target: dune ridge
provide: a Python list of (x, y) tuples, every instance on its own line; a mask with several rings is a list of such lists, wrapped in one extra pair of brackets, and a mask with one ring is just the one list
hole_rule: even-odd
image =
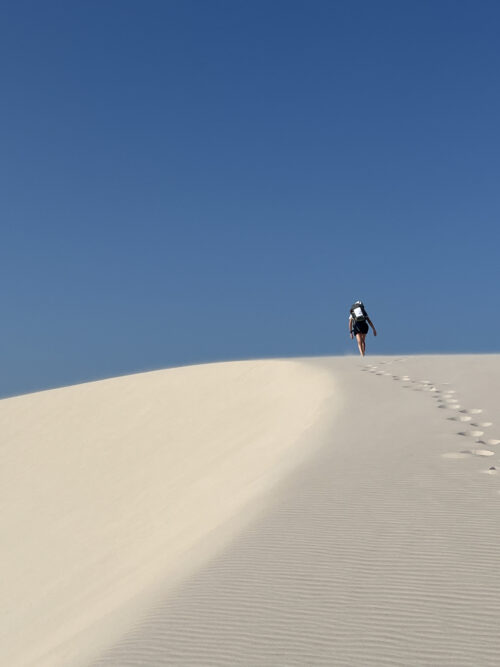
[(491, 667), (500, 664), (500, 590), (498, 520), (500, 496), (499, 455), (500, 417), (499, 411), (500, 355), (437, 356), (310, 360), (311, 364), (330, 370), (342, 395), (343, 408), (318, 450), (276, 488), (275, 503), (237, 538), (155, 607), (121, 640), (92, 663), (92, 667), (186, 666), (337, 665)]
[[(85, 665), (89, 667), (210, 667), (306, 665), (494, 667), (500, 663), (500, 587), (498, 525), (500, 494), (500, 355), (433, 355), (411, 357), (325, 358), (209, 365), (114, 380), (58, 391), (63, 423), (50, 416), (53, 398), (47, 393), (0, 403), (0, 419), (7, 455), (5, 504), (1, 515), (8, 541), (10, 583), (4, 585), (11, 604), (3, 630), (12, 658), (5, 664)], [(111, 516), (98, 517), (102, 502), (82, 510), (99, 489), (110, 502)], [(124, 561), (116, 560), (116, 541), (107, 542), (109, 528), (130, 552)], [(75, 556), (75, 525), (86, 528), (76, 546), (86, 549), (69, 570)], [(182, 499), (174, 521), (169, 521), (169, 498)], [(208, 523), (196, 516), (201, 499), (206, 500)], [(80, 433), (67, 453), (64, 433)], [(91, 489), (83, 484), (97, 464), (98, 474)], [(166, 469), (172, 495), (161, 495)], [(165, 442), (174, 443), (165, 460)], [(32, 483), (37, 493), (27, 502)], [(122, 436), (113, 441), (119, 422)], [(50, 615), (36, 624), (41, 611)], [(63, 616), (73, 625), (60, 626)], [(213, 498), (222, 488), (228, 495)]]
[[(307, 455), (301, 437), (317, 422), (336, 413), (332, 374), (296, 360), (270, 360), (202, 365), (129, 376), (0, 400), (0, 430), (2, 434), (2, 495), (0, 517), (3, 572), (1, 598), (6, 612), (0, 635), (0, 663), (14, 667), (22, 665), (50, 666), (84, 664), (127, 626), (146, 602), (205, 560), (243, 526), (275, 483)], [(204, 540), (203, 550), (195, 547)]]

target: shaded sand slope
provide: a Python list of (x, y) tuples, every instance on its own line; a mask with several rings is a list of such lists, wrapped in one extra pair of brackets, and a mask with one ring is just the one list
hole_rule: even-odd
[(49, 666), (86, 664), (97, 651), (119, 637), (145, 605), (151, 605), (155, 595), (201, 564), (265, 506), (266, 495), (277, 481), (302, 460), (320, 437), (303, 438), (316, 424), (326, 424), (338, 409), (330, 371), (298, 361), (277, 360), (203, 365), (142, 374), (0, 400), (0, 423), (2, 468), (0, 508), (2, 620), (0, 626), (0, 664), (12, 667), (23, 665)]
[(311, 366), (331, 372), (342, 393), (344, 408), (314, 454), (274, 490), (274, 504), (252, 522), (228, 547), (166, 597), (116, 645), (93, 662), (94, 667), (153, 665), (197, 666), (274, 665), (492, 666), (500, 664), (500, 542), (498, 538), (500, 506), (500, 475), (490, 468), (500, 467), (500, 356), (465, 356), (310, 360)]

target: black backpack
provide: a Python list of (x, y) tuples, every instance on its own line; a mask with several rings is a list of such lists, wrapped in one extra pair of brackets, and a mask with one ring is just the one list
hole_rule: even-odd
[(362, 302), (357, 302), (351, 306), (350, 313), (352, 317), (355, 322), (365, 322), (368, 317), (366, 311)]

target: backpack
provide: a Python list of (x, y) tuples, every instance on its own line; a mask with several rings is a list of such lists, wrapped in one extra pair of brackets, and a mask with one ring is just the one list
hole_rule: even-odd
[(367, 314), (365, 310), (363, 302), (358, 301), (352, 305), (351, 310), (350, 308), (350, 313), (352, 317), (355, 322), (365, 322), (367, 318)]

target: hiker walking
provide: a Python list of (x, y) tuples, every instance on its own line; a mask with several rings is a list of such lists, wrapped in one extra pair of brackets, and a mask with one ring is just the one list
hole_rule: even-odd
[(367, 313), (362, 301), (357, 301), (351, 306), (349, 318), (349, 331), (351, 339), (356, 335), (358, 346), (361, 356), (365, 357), (365, 339), (370, 327), (371, 327), (375, 337), (377, 334), (376, 330)]

